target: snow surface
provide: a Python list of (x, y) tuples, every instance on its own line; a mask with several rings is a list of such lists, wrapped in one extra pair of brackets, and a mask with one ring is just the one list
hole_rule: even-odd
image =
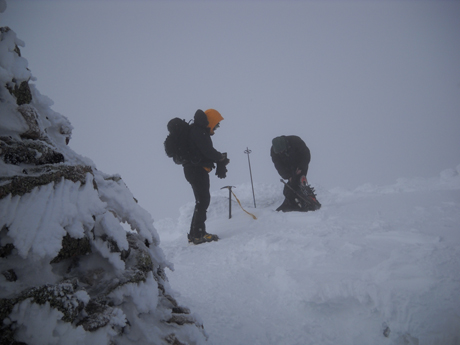
[(171, 285), (180, 296), (180, 300), (201, 316), (209, 336), (208, 342), (215, 345), (256, 344), (417, 344), (421, 345), (460, 344), (460, 202), (460, 165), (455, 169), (445, 170), (437, 177), (430, 179), (401, 179), (389, 186), (364, 185), (354, 190), (316, 188), (322, 207), (319, 211), (306, 213), (279, 213), (274, 210), (282, 201), (282, 185), (255, 185), (256, 206), (254, 210), (250, 185), (237, 186), (234, 191), (244, 208), (257, 216), (257, 221), (244, 212), (232, 197), (232, 219), (228, 218), (228, 190), (214, 191), (208, 214), (207, 231), (219, 235), (221, 241), (197, 246), (187, 245), (186, 236), (194, 204), (190, 203), (181, 208), (181, 216), (177, 221), (165, 219), (154, 223), (162, 240), (161, 245), (168, 260), (174, 263), (175, 271), (168, 274)]

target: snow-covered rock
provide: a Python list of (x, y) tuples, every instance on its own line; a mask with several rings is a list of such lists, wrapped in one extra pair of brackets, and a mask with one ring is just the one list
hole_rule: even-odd
[(30, 82), (33, 78), (25, 59), (21, 56), (19, 47), (24, 45), (10, 28), (0, 28), (0, 295), (0, 343), (44, 344), (196, 344), (205, 342), (206, 334), (200, 321), (189, 309), (179, 304), (169, 285), (164, 269), (174, 267), (165, 259), (151, 215), (139, 205), (119, 175), (105, 175), (88, 159), (80, 156), (67, 146), (72, 135), (72, 127), (67, 118), (51, 110), (52, 101), (40, 94)]

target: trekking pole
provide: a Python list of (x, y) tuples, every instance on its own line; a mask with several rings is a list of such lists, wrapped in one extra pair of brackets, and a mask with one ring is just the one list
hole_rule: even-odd
[(229, 219), (231, 219), (231, 204), (232, 186), (224, 186), (226, 187), (222, 187), (221, 189), (228, 188), (229, 190)]
[(252, 175), (250, 160), (249, 155), (252, 151), (248, 149), (248, 146), (247, 149), (243, 152), (247, 154), (248, 158), (248, 162), (249, 166), (250, 176), (252, 188), (253, 198), (254, 202), (254, 206), (256, 209), (256, 204), (254, 191)]

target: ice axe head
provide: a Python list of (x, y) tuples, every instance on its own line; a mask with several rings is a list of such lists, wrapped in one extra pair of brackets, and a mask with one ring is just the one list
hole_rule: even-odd
[(225, 186), (220, 189), (223, 189), (228, 188), (230, 192), (232, 188), (237, 188), (234, 186)]

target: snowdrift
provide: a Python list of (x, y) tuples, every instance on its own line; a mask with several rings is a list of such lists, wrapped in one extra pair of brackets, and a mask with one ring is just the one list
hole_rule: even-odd
[[(251, 185), (240, 185), (233, 189), (245, 209), (257, 216), (256, 221), (240, 209), (232, 198), (232, 218), (228, 219), (228, 194), (227, 190), (214, 192), (208, 214), (207, 229), (222, 238), (218, 242), (192, 247), (185, 243), (193, 207), (192, 203), (183, 206), (179, 220), (162, 220), (156, 224), (166, 256), (176, 266), (169, 278), (181, 298), (202, 317), (212, 344), (297, 344), (396, 345), (411, 344), (416, 345), (460, 344), (460, 211), (460, 166), (440, 172), (440, 176), (431, 178), (399, 179), (395, 184), (386, 186), (363, 185), (355, 190), (327, 189), (315, 185), (322, 207), (319, 211), (304, 213), (281, 213), (274, 211), (282, 202), (282, 185), (255, 185), (257, 208), (253, 207)], [(211, 184), (218, 188), (216, 178)]]

